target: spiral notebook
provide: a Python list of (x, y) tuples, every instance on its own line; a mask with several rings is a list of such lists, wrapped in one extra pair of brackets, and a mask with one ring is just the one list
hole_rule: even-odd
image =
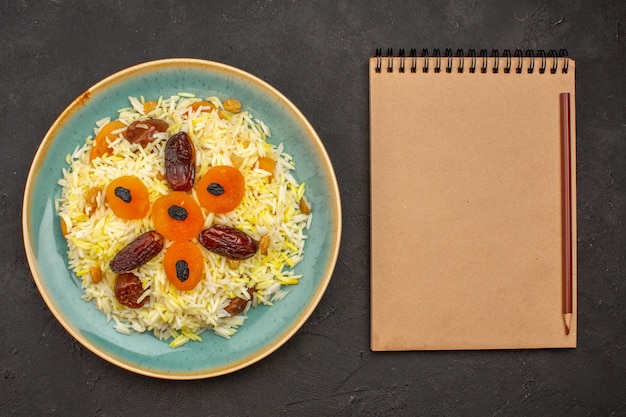
[[(378, 50), (369, 62), (370, 82), (371, 234), (371, 350), (453, 350), (575, 347), (577, 334), (576, 267), (575, 61), (563, 51), (455, 51), (423, 50), (421, 54)], [(568, 335), (563, 320), (565, 228), (571, 233), (571, 262), (572, 316)], [(569, 92), (571, 145), (568, 152), (562, 153), (560, 95)], [(563, 219), (567, 207), (572, 212), (571, 229)], [(568, 177), (572, 195), (563, 194)]]

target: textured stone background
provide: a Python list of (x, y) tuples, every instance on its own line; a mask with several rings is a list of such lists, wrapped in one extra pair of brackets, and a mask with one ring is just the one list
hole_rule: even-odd
[[(626, 4), (622, 0), (498, 1), (294, 1), (50, 1), (16, 0), (0, 4), (0, 229), (0, 403), (2, 415), (146, 416), (150, 415), (213, 416), (626, 416), (626, 229), (625, 225), (626, 191)], [(340, 257), (328, 291), (308, 322), (287, 344), (260, 362), (239, 372), (208, 380), (180, 382), (151, 379), (114, 367), (80, 346), (56, 321), (39, 295), (28, 269), (21, 238), (21, 198), (30, 163), (42, 137), (64, 107), (95, 82), (133, 64), (165, 57), (195, 57), (223, 62), (243, 69), (269, 82), (293, 101), (316, 128), (334, 162), (343, 200), (344, 226)], [(373, 353), (369, 349), (369, 265), (368, 58), (377, 47), (410, 48), (567, 49), (577, 61), (578, 173), (579, 347), (574, 350)]]

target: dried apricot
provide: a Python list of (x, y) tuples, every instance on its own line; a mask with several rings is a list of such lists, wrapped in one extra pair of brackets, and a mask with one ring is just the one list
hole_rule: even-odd
[(269, 157), (262, 157), (257, 160), (258, 165), (258, 168), (264, 170), (273, 174), (274, 173), (275, 165), (275, 160)]
[(211, 112), (215, 110), (216, 110), (216, 106), (209, 102), (205, 101), (194, 102), (190, 107), (195, 113), (199, 108), (201, 112)]
[(148, 113), (156, 109), (158, 102), (156, 101), (148, 101), (143, 104), (144, 113)]
[(204, 268), (204, 263), (203, 256), (199, 248), (193, 242), (174, 242), (167, 250), (164, 256), (163, 263), (165, 274), (169, 281), (178, 289), (182, 291), (188, 291), (192, 289), (199, 283), (203, 276)]
[(115, 120), (108, 123), (101, 128), (94, 139), (90, 153), (90, 161), (103, 156), (106, 154), (112, 152), (107, 141), (113, 141), (117, 136), (112, 133), (126, 127), (124, 123), (119, 120)]
[(110, 182), (106, 189), (106, 200), (109, 206), (115, 214), (117, 216), (123, 219), (140, 219), (147, 215), (150, 206), (148, 189), (140, 179), (134, 176), (123, 176), (117, 178)]
[(267, 179), (271, 182), (273, 178), (276, 162), (275, 160), (269, 157), (262, 157), (258, 159), (257, 164), (258, 168), (266, 171), (270, 173), (271, 175)]
[(179, 192), (175, 191), (163, 196), (156, 200), (153, 206), (151, 217), (156, 230), (168, 239), (175, 241), (187, 241), (197, 236), (202, 229), (204, 222), (204, 218), (201, 209), (195, 200), (190, 196), (183, 192)]
[(199, 110), (198, 109), (203, 113), (209, 113), (217, 110), (218, 117), (221, 119), (225, 119), (225, 115), (223, 110), (219, 109), (213, 104), (209, 102), (205, 101), (200, 101), (192, 104), (190, 107), (194, 113), (195, 112)]
[(225, 213), (234, 210), (241, 202), (245, 193), (245, 180), (241, 172), (234, 167), (222, 165), (224, 166), (214, 166), (205, 174), (198, 183), (196, 188), (198, 199), (201, 205), (207, 210), (214, 213)]

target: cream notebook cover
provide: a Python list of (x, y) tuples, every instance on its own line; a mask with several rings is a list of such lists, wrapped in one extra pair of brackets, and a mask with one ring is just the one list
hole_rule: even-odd
[[(370, 58), (371, 258), (371, 350), (442, 350), (540, 348), (575, 348), (577, 331), (576, 275), (575, 62), (563, 52), (489, 53), (452, 55), (448, 49), (445, 54), (381, 56)], [(570, 334), (566, 335), (563, 317), (563, 178), (559, 97), (564, 91), (571, 94), (571, 149), (573, 280), (573, 315)]]

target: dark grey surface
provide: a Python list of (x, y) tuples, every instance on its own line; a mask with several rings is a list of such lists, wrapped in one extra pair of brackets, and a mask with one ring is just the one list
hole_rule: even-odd
[[(353, 1), (114, 1), (20, 1), (4, 1), (0, 7), (0, 123), (2, 127), (0, 160), (0, 317), (0, 414), (102, 416), (134, 415), (223, 416), (626, 416), (626, 230), (625, 226), (626, 190), (626, 4), (622, 0), (541, 2), (537, 0), (399, 2)], [(130, 373), (107, 363), (76, 343), (52, 316), (35, 287), (27, 265), (21, 237), (21, 200), (30, 162), (42, 137), (64, 107), (91, 85), (110, 74), (137, 63), (165, 57), (195, 57), (223, 62), (246, 70), (276, 86), (300, 108), (319, 133), (335, 166), (342, 195), (344, 222), (342, 246), (335, 273), (322, 302), (302, 329), (278, 351), (249, 368), (214, 379), (180, 382), (158, 380)], [(368, 84), (367, 61), (375, 48), (567, 48), (577, 62), (579, 325), (578, 349), (572, 350), (372, 353), (369, 348), (369, 241)]]

